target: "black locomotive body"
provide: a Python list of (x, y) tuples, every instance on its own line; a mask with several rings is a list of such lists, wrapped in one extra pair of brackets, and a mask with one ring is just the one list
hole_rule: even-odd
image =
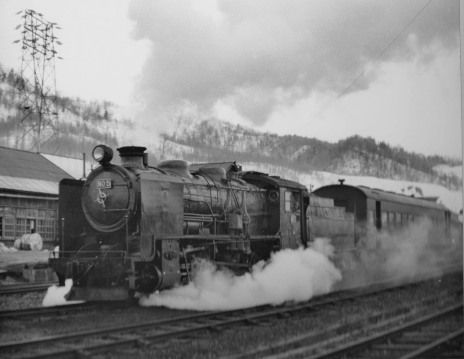
[[(313, 193), (308, 193), (306, 187), (295, 182), (257, 172), (244, 172), (235, 162), (225, 163), (190, 165), (183, 161), (166, 161), (153, 168), (148, 165), (144, 147), (122, 147), (118, 149), (121, 160), (121, 165), (111, 164), (112, 150), (100, 144), (93, 151), (94, 158), (102, 165), (92, 172), (85, 181), (64, 179), (60, 184), (59, 214), (60, 254), (49, 262), (57, 273), (62, 285), (66, 278), (72, 278), (75, 297), (89, 300), (126, 298), (136, 292), (148, 293), (188, 282), (197, 261), (205, 259), (240, 273), (247, 270), (258, 261), (268, 259), (273, 252), (288, 248), (305, 247), (317, 237), (330, 237), (339, 254), (355, 250), (360, 236), (372, 216), (378, 230), (379, 207), (376, 197), (363, 195), (363, 190), (344, 185), (322, 187)], [(450, 231), (456, 218), (443, 207), (423, 206), (422, 200), (412, 199), (404, 213), (411, 213), (428, 208), (444, 222), (444, 230)], [(388, 204), (380, 204), (385, 211)]]
[(241, 273), (258, 261), (268, 258), (273, 251), (307, 245), (306, 214), (308, 195), (306, 188), (298, 183), (256, 172), (244, 172), (234, 163), (228, 163), (187, 166), (184, 161), (170, 161), (159, 164), (157, 168), (148, 166), (143, 147), (120, 147), (121, 166), (110, 163), (110, 148), (98, 145), (94, 152), (101, 153), (100, 166), (89, 175), (86, 181), (64, 180), (60, 183), (60, 256), (49, 260), (63, 283), (65, 278), (73, 278), (75, 295), (87, 299), (119, 299), (132, 292), (151, 292), (189, 281), (194, 263), (200, 259), (207, 259)]

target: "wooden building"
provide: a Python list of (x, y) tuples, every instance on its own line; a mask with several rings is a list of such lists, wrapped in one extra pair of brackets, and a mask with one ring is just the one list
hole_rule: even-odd
[(24, 234), (34, 231), (40, 234), (44, 242), (44, 248), (51, 247), (56, 238), (57, 224), (58, 187), (60, 179), (73, 177), (42, 155), (37, 153), (13, 149), (0, 146), (0, 240), (8, 246), (12, 246), (15, 239), (19, 238)]

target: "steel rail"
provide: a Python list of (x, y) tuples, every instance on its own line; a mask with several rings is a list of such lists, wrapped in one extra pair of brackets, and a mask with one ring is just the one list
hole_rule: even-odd
[(53, 285), (56, 285), (56, 283), (52, 283), (48, 282), (50, 283), (28, 284), (12, 285), (8, 285), (0, 286), (0, 295), (4, 295), (27, 293), (29, 292), (44, 291), (46, 290)]
[[(315, 350), (319, 350), (321, 346), (334, 343), (347, 337), (345, 333), (360, 330), (365, 330), (367, 324), (374, 323), (373, 327), (377, 327), (377, 323), (382, 322), (382, 325), (396, 323), (399, 317), (402, 320), (411, 314), (410, 308), (416, 308), (420, 306), (429, 306), (450, 298), (450, 293), (444, 292), (438, 296), (432, 294), (428, 297), (419, 299), (413, 303), (408, 303), (408, 306), (393, 308), (386, 312), (378, 313), (374, 315), (345, 323), (337, 323), (326, 327), (322, 333), (320, 330), (310, 331), (290, 338), (286, 338), (268, 345), (259, 346), (247, 351), (225, 356), (224, 359), (264, 358), (270, 359), (285, 358), (302, 355), (307, 355)], [(459, 287), (454, 294), (458, 295), (462, 293), (462, 289)], [(328, 340), (324, 339), (328, 337), (332, 338)], [(303, 344), (308, 342), (312, 344)]]
[[(313, 299), (308, 302), (278, 307), (272, 307), (268, 305), (245, 309), (200, 313), (161, 320), (148, 321), (143, 323), (103, 328), (66, 334), (55, 335), (29, 340), (14, 341), (0, 344), (0, 354), (6, 350), (20, 350), (26, 347), (45, 344), (52, 342), (66, 344), (62, 341), (86, 338), (92, 338), (105, 335), (110, 342), (104, 343), (82, 345), (76, 348), (63, 348), (44, 354), (36, 354), (30, 358), (42, 358), (67, 355), (73, 355), (79, 352), (99, 351), (111, 347), (136, 343), (144, 343), (161, 339), (223, 326), (231, 325), (241, 322), (250, 322), (305, 310), (316, 310), (328, 305), (337, 305), (344, 301), (348, 301), (368, 295), (373, 295), (392, 290), (392, 288), (376, 288), (369, 291), (368, 289), (347, 291)], [(137, 330), (145, 330), (137, 335)], [(407, 286), (402, 284), (399, 288)], [(408, 285), (416, 285), (416, 282)], [(152, 330), (151, 334), (146, 332)], [(123, 334), (118, 336), (117, 332)], [(109, 333), (112, 338), (108, 338)]]
[[(74, 311), (79, 311), (99, 306), (100, 304), (104, 307), (111, 306), (111, 309), (123, 307), (129, 305), (126, 303), (117, 302), (117, 304), (111, 301), (106, 302), (89, 302), (70, 304), (66, 304), (47, 307), (36, 307), (24, 309), (6, 310), (0, 310), (0, 318), (10, 318), (14, 319), (28, 316), (62, 314)], [(368, 291), (377, 291), (377, 287), (381, 288), (381, 287), (389, 284), (391, 282), (379, 282), (369, 287)], [(357, 291), (362, 290), (359, 288), (354, 288), (350, 290), (340, 291), (341, 295), (346, 292)], [(337, 293), (332, 293), (328, 295), (340, 295)], [(320, 300), (315, 298), (313, 301)], [(383, 288), (383, 290), (388, 290), (387, 288)], [(394, 289), (402, 287), (398, 286)], [(410, 285), (409, 283), (404, 285)], [(369, 295), (369, 292), (365, 293)], [(324, 298), (327, 298), (326, 294)]]
[(80, 312), (88, 310), (97, 309), (101, 307), (110, 309), (123, 308), (127, 307), (129, 303), (123, 302), (79, 302), (81, 303), (76, 303), (53, 306), (43, 307), (36, 307), (24, 309), (8, 310), (4, 310), (0, 311), (0, 318), (6, 318), (17, 319), (25, 317), (35, 316), (50, 315), (57, 315), (67, 314), (73, 312)]
[[(311, 359), (322, 359), (342, 357), (347, 357), (350, 353), (354, 353), (364, 349), (369, 349), (372, 345), (374, 350), (376, 349), (375, 345), (387, 341), (387, 342), (393, 338), (404, 334), (411, 330), (416, 330), (422, 326), (424, 326), (441, 319), (445, 319), (455, 313), (462, 314), (463, 304), (460, 303), (423, 317), (388, 330), (383, 331), (367, 338), (363, 338), (333, 350), (323, 353), (319, 355), (311, 356)], [(425, 344), (413, 343), (401, 346), (393, 344), (384, 345), (380, 348), (385, 352), (391, 349), (392, 352), (397, 352), (398, 349), (411, 350), (413, 351), (400, 357), (402, 359), (411, 358), (415, 358), (424, 352), (432, 349), (429, 343)], [(443, 335), (439, 335), (434, 342), (438, 343), (437, 345), (452, 335), (457, 335), (455, 330), (449, 330)], [(463, 332), (461, 327), (457, 332)]]
[[(429, 344), (423, 346), (409, 354), (403, 356), (399, 359), (410, 359), (417, 358), (429, 353), (433, 353), (436, 349), (445, 345), (461, 337), (462, 340), (464, 340), (464, 328), (461, 328), (447, 335), (441, 337)], [(464, 357), (464, 352), (463, 352), (461, 357)]]

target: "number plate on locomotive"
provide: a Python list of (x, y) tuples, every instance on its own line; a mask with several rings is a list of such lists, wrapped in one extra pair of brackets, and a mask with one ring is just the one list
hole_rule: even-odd
[(108, 189), (112, 188), (112, 184), (111, 179), (98, 179), (96, 182), (96, 188), (99, 189)]

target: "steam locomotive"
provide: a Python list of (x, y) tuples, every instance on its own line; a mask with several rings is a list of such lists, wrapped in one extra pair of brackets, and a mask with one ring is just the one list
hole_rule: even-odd
[(135, 292), (149, 293), (189, 282), (197, 262), (205, 259), (242, 274), (258, 261), (268, 259), (273, 252), (288, 248), (307, 247), (317, 236), (330, 237), (340, 253), (355, 249), (371, 227), (379, 231), (388, 229), (389, 221), (384, 218), (384, 213), (399, 213), (399, 223), (405, 225), (415, 217), (426, 215), (437, 221), (436, 229), (448, 237), (460, 235), (458, 217), (441, 205), (430, 201), (345, 185), (325, 186), (310, 194), (306, 187), (296, 182), (254, 171), (245, 171), (235, 162), (199, 164), (188, 165), (184, 160), (165, 161), (155, 167), (149, 166), (145, 147), (129, 146), (119, 148), (120, 164), (112, 164), (113, 150), (103, 144), (93, 148), (92, 156), (101, 165), (91, 172), (86, 181), (65, 179), (60, 182), (59, 217), (60, 254), (50, 259), (50, 264), (55, 270), (62, 286), (67, 278), (73, 278), (73, 296), (78, 299), (93, 300), (124, 299), (133, 296)]

